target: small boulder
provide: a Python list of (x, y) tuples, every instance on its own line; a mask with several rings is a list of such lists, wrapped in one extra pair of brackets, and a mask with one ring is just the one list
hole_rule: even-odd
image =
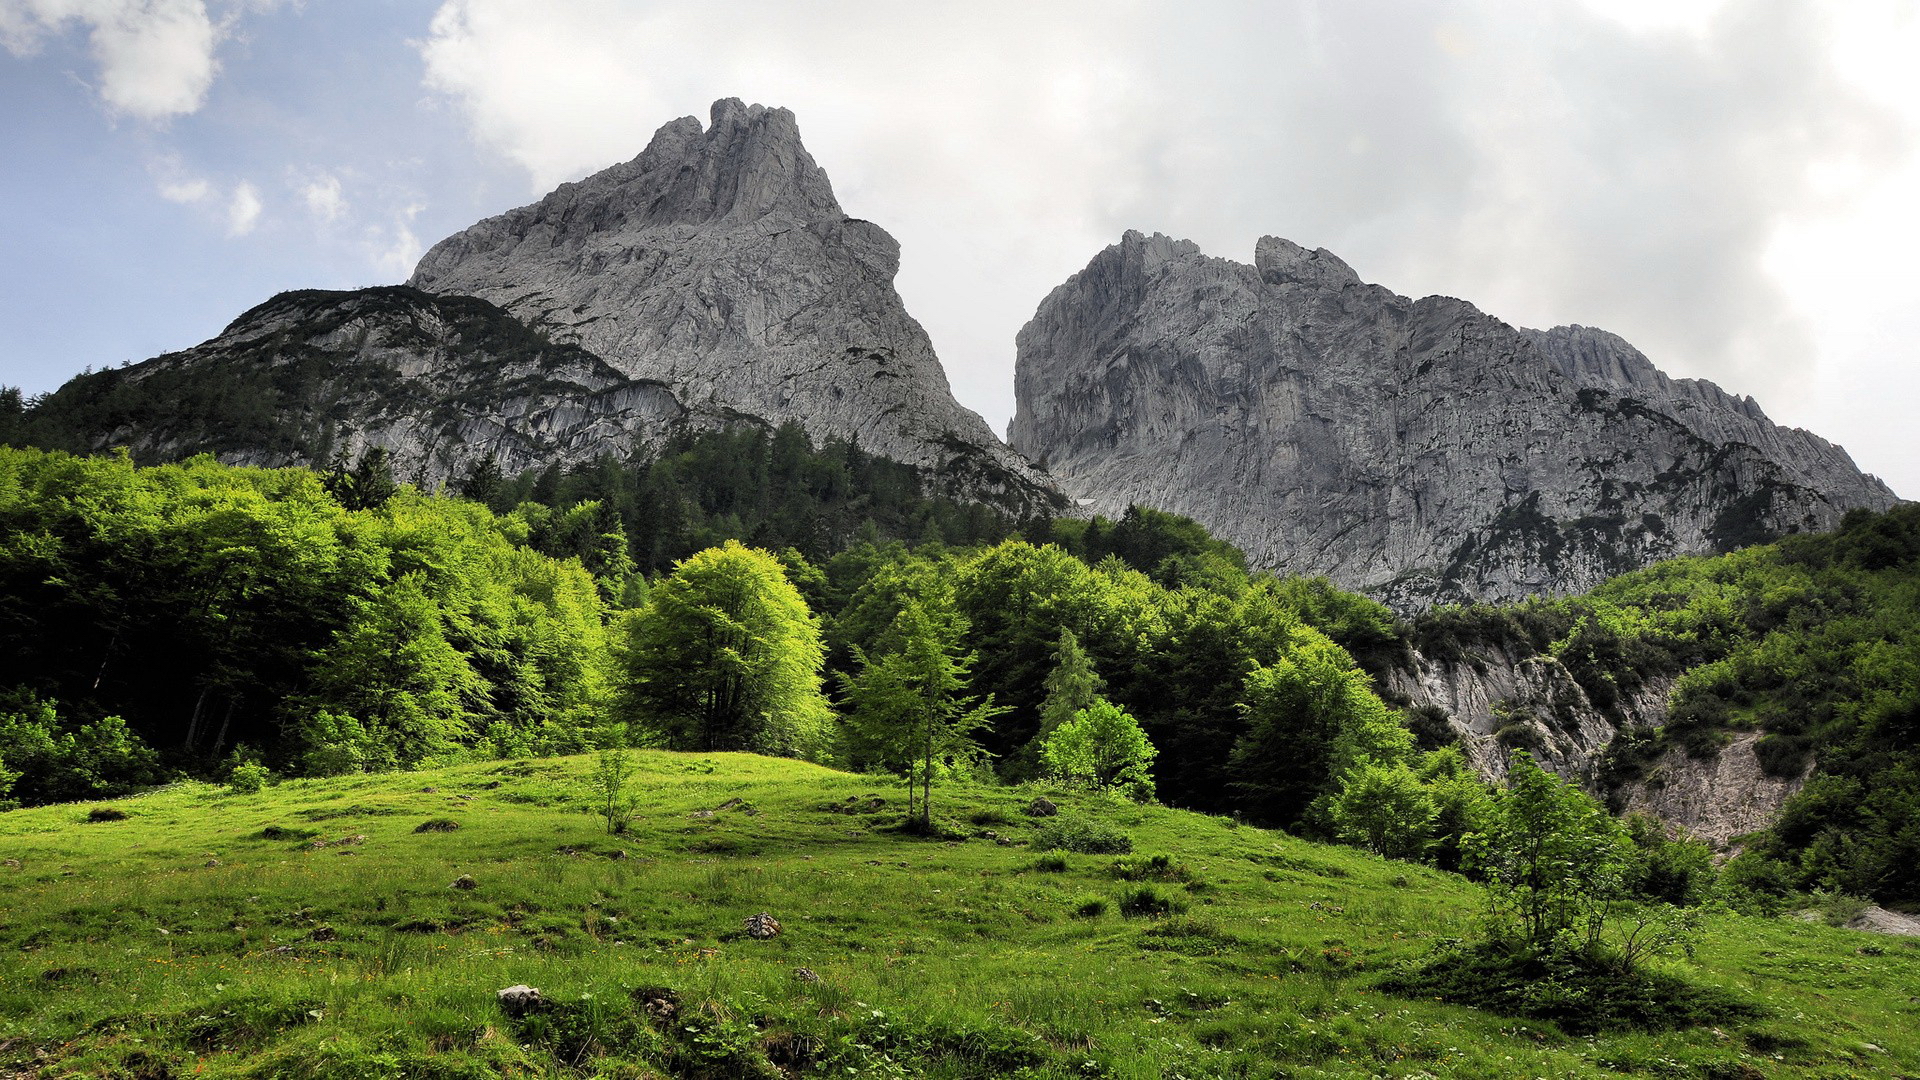
[(222, 865), (219, 859), (208, 859), (204, 864), (206, 868), (217, 868)]
[(460, 828), (459, 822), (446, 818), (436, 818), (423, 822), (414, 828), (413, 833), (442, 833), (455, 831)]
[(820, 976), (810, 968), (804, 967), (798, 967), (793, 970), (793, 977), (801, 982), (818, 984), (822, 981)]
[(1025, 809), (1027, 815), (1037, 817), (1050, 817), (1058, 814), (1058, 806), (1050, 800), (1043, 796), (1038, 796), (1031, 801)]
[(770, 913), (763, 912), (748, 917), (744, 920), (745, 930), (749, 937), (759, 940), (769, 939), (783, 932), (781, 925)]
[(666, 987), (643, 987), (633, 991), (632, 996), (643, 1013), (656, 1020), (662, 1021), (671, 1020), (678, 1012), (678, 994), (674, 989)]
[(128, 815), (123, 811), (110, 807), (101, 807), (90, 810), (85, 821), (92, 823), (120, 821), (126, 820)]
[(543, 1009), (547, 1003), (539, 989), (523, 984), (519, 984), (499, 990), (497, 996), (500, 1006), (509, 1016), (518, 1017)]
[(470, 875), (463, 874), (457, 878), (451, 883), (450, 887), (457, 890), (468, 891), (475, 889), (478, 886), (476, 880)]

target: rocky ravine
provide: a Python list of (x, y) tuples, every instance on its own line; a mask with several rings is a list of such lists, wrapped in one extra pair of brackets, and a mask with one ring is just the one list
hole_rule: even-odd
[(1500, 601), (1575, 591), (1668, 556), (1724, 550), (1786, 532), (1830, 528), (1851, 507), (1883, 509), (1897, 501), (1883, 483), (1857, 470), (1843, 450), (1806, 432), (1777, 427), (1754, 404), (1699, 381), (1669, 379), (1618, 337), (1581, 327), (1523, 332), (1450, 297), (1412, 300), (1364, 282), (1338, 257), (1267, 236), (1256, 247), (1254, 266), (1205, 256), (1191, 242), (1131, 232), (1048, 296), (1019, 336), (1012, 446), (1045, 465), (1069, 493), (1094, 510), (1115, 514), (1134, 502), (1191, 516), (1244, 549), (1256, 565), (1295, 574), (1323, 574), (1408, 612), (1447, 602)]
[[(1443, 709), (1469, 761), (1481, 776), (1496, 782), (1505, 776), (1509, 751), (1525, 748), (1542, 767), (1599, 792), (1599, 769), (1612, 740), (1623, 728), (1656, 729), (1666, 722), (1673, 678), (1656, 678), (1619, 695), (1609, 710), (1600, 708), (1558, 659), (1498, 645), (1484, 646), (1440, 659), (1415, 652), (1385, 673), (1381, 689), (1390, 698)], [(1786, 800), (1803, 786), (1807, 774), (1787, 779), (1766, 774), (1753, 750), (1760, 733), (1740, 733), (1710, 757), (1696, 759), (1677, 746), (1664, 752), (1639, 778), (1611, 793), (1624, 811), (1648, 813), (1724, 850), (1738, 837), (1767, 827)]]
[(1055, 505), (1052, 486), (1003, 445), (979, 416), (956, 403), (926, 333), (906, 311), (892, 283), (898, 268), (899, 246), (881, 227), (844, 214), (825, 174), (804, 149), (792, 112), (728, 99), (714, 103), (708, 128), (689, 116), (663, 126), (639, 157), (558, 189), (535, 204), (488, 219), (432, 247), (420, 262), (411, 283), (426, 291), (483, 296), (557, 341), (577, 343), (604, 358), (627, 377), (664, 382), (690, 408), (711, 413), (737, 412), (772, 422), (799, 421), (816, 440), (855, 439), (864, 449), (958, 480), (965, 490), (1027, 509)]

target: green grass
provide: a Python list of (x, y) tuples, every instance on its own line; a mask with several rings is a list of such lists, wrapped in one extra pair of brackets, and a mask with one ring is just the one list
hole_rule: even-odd
[[(89, 822), (90, 804), (0, 814), (0, 897), (0, 1076), (203, 1077), (781, 1076), (1098, 1077), (1881, 1077), (1920, 1073), (1920, 943), (1791, 921), (1716, 916), (1694, 961), (1667, 965), (1670, 974), (1743, 996), (1765, 1013), (1740, 1025), (1573, 1037), (1551, 1025), (1379, 992), (1377, 983), (1442, 940), (1474, 935), (1479, 894), (1457, 877), (1193, 814), (1050, 790), (1064, 818), (1126, 834), (1136, 855), (1042, 854), (1025, 844), (1046, 821), (1023, 815), (1032, 789), (937, 788), (935, 814), (970, 840), (926, 840), (898, 831), (905, 792), (888, 781), (751, 755), (637, 754), (642, 806), (628, 835), (609, 837), (591, 811), (590, 758), (474, 765), (410, 774), (287, 782), (250, 795), (190, 784), (114, 803), (126, 820)], [(494, 992), (517, 982), (539, 987), (555, 1008), (516, 1022), (498, 1008)], [(770, 911), (785, 931), (764, 942), (744, 935), (743, 920)]]

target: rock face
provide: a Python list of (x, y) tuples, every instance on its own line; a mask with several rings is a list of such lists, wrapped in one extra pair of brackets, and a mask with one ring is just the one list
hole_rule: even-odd
[(1761, 734), (1741, 732), (1709, 758), (1694, 758), (1677, 746), (1666, 751), (1638, 778), (1609, 793), (1602, 788), (1602, 765), (1615, 736), (1625, 729), (1655, 730), (1665, 725), (1674, 677), (1656, 678), (1617, 694), (1605, 709), (1599, 706), (1557, 659), (1508, 646), (1490, 645), (1441, 658), (1412, 652), (1402, 664), (1386, 670), (1381, 689), (1391, 698), (1443, 710), (1468, 761), (1483, 778), (1497, 782), (1506, 776), (1509, 751), (1524, 748), (1544, 768), (1611, 799), (1624, 811), (1650, 814), (1726, 851), (1738, 837), (1767, 827), (1807, 777), (1774, 777), (1763, 770), (1753, 749)]
[(660, 382), (630, 377), (578, 346), (550, 344), (489, 302), (469, 297), (428, 295), (404, 286), (349, 291), (285, 293), (243, 314), (220, 335), (202, 345), (128, 367), (75, 378), (34, 410), (36, 422), (65, 432), (79, 451), (127, 446), (142, 460), (169, 460), (208, 451), (231, 463), (259, 465), (322, 464), (342, 453), (352, 459), (371, 445), (389, 449), (399, 478), (437, 484), (490, 454), (508, 474), (550, 461), (576, 461), (660, 438), (687, 413), (673, 393)]
[(1039, 506), (1056, 500), (1048, 484), (1002, 444), (978, 416), (955, 402), (928, 338), (892, 288), (900, 250), (881, 227), (843, 213), (823, 172), (804, 149), (792, 112), (728, 99), (714, 104), (709, 128), (689, 116), (663, 126), (639, 157), (558, 189), (535, 204), (494, 217), (439, 243), (423, 257), (410, 283), (426, 291), (483, 296), (556, 341), (576, 343), (604, 358), (626, 377), (664, 382), (689, 409), (712, 414), (741, 413), (776, 424), (796, 420), (818, 441), (855, 438), (862, 448), (954, 480), (966, 491)]
[(1452, 297), (1409, 299), (1363, 282), (1339, 257), (1268, 236), (1258, 243), (1254, 266), (1205, 256), (1191, 242), (1131, 232), (1048, 296), (1019, 336), (1012, 446), (1039, 462), (1084, 506), (1112, 515), (1134, 502), (1192, 516), (1245, 550), (1255, 565), (1298, 574), (1323, 574), (1408, 612), (1447, 602), (1502, 601), (1573, 591), (1668, 556), (1725, 550), (1787, 532), (1829, 528), (1851, 507), (1883, 509), (1897, 501), (1883, 483), (1858, 471), (1843, 450), (1805, 432), (1776, 427), (1755, 404), (1698, 381), (1668, 379), (1621, 339), (1589, 328), (1520, 331)]
[(1444, 710), (1470, 763), (1480, 775), (1494, 781), (1506, 776), (1508, 752), (1526, 748), (1540, 766), (1575, 781), (1587, 782), (1618, 731), (1625, 726), (1652, 727), (1664, 723), (1671, 680), (1660, 680), (1621, 697), (1611, 715), (1595, 706), (1585, 691), (1560, 662), (1551, 656), (1522, 655), (1501, 646), (1468, 656), (1440, 661), (1415, 652), (1406, 666), (1390, 669), (1383, 689), (1392, 697)]
[(1626, 808), (1682, 825), (1699, 838), (1724, 849), (1739, 837), (1771, 826), (1784, 802), (1805, 784), (1806, 774), (1795, 777), (1772, 777), (1763, 770), (1754, 748), (1762, 736), (1756, 732), (1739, 733), (1712, 758), (1694, 759), (1676, 747), (1662, 756), (1644, 777), (1624, 790)]

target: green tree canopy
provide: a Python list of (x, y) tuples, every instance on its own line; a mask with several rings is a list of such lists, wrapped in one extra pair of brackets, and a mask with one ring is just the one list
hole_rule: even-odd
[(1064, 781), (1120, 791), (1140, 801), (1152, 798), (1154, 789), (1151, 766), (1158, 753), (1136, 720), (1128, 713), (1104, 699), (1096, 698), (1045, 738), (1040, 754), (1048, 774)]
[(647, 605), (626, 622), (621, 708), (630, 723), (672, 749), (743, 750), (817, 758), (827, 752), (830, 708), (821, 688), (822, 642), (818, 624), (774, 555), (730, 541), (687, 558), (651, 591)]

